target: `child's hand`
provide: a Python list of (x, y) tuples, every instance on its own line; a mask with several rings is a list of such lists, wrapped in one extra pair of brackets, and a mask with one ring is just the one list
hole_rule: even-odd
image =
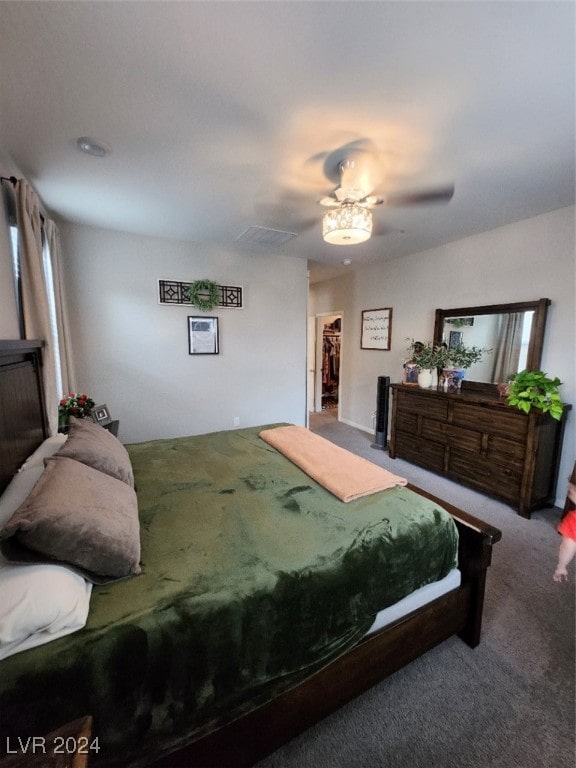
[(554, 581), (559, 582), (567, 581), (568, 577), (567, 569), (564, 567), (557, 567), (554, 573), (553, 577)]

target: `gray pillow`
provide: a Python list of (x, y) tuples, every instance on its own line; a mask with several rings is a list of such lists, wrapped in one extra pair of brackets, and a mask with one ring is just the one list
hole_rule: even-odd
[(86, 419), (79, 419), (71, 418), (68, 439), (56, 455), (73, 459), (96, 469), (120, 480), (134, 488), (134, 477), (129, 455), (125, 448), (116, 437), (96, 423)]
[(58, 562), (70, 565), (88, 579), (96, 583), (102, 583), (140, 573), (140, 532), (136, 493), (127, 484), (74, 460), (57, 456), (45, 460), (46, 468), (27, 499), (16, 511), (0, 532), (0, 546), (5, 557), (14, 562)]

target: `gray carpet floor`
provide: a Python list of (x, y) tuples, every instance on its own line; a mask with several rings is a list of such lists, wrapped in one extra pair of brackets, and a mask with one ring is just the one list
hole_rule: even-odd
[(500, 528), (504, 537), (495, 547), (489, 573), (481, 644), (473, 650), (454, 637), (415, 661), (259, 763), (258, 768), (575, 768), (575, 614), (574, 561), (569, 570), (569, 583), (557, 584), (552, 579), (560, 538), (555, 529), (562, 512), (557, 508), (538, 511), (528, 520), (519, 517), (512, 508), (406, 462), (388, 458), (388, 452), (371, 448), (371, 435), (338, 422), (331, 411), (311, 415), (310, 429), (334, 442), (402, 476), (414, 484)]

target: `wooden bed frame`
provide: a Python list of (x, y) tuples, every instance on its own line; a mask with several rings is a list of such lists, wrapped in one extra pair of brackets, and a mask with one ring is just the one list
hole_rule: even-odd
[[(439, 503), (453, 516), (459, 531), (459, 566), (462, 576), (461, 586), (365, 639), (345, 654), (297, 686), (250, 713), (154, 763), (154, 768), (217, 768), (250, 766), (430, 649), (456, 634), (473, 649), (480, 641), (486, 574), (491, 561), (492, 545), (502, 538), (499, 530), (412, 485), (414, 491)], [(47, 435), (40, 376), (42, 345), (41, 341), (0, 341), (0, 493), (18, 468)]]

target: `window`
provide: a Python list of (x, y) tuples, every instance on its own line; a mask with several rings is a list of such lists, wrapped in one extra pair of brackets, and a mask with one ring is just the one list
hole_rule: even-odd
[(9, 232), (12, 262), (16, 310), (18, 315), (19, 329), (21, 338), (25, 338), (24, 321), (22, 303), (21, 275), (18, 246), (19, 242), (19, 236), (16, 217), (16, 209), (12, 182), (2, 180), (2, 187), (6, 216)]
[(50, 325), (54, 355), (56, 385), (59, 398), (63, 395), (63, 386), (58, 328), (56, 310), (56, 306), (52, 262), (48, 240), (43, 233), (43, 263), (49, 311)]

